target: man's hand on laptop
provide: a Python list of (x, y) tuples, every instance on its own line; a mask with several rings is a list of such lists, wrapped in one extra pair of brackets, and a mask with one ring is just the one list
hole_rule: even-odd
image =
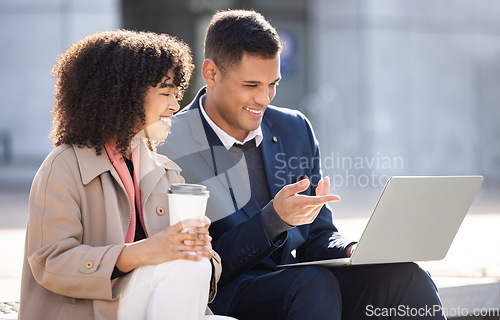
[(349, 245), (346, 249), (346, 254), (348, 258), (350, 258), (354, 252), (357, 246), (357, 243), (356, 243)]
[(310, 196), (297, 194), (308, 189), (310, 183), (309, 179), (304, 179), (292, 184), (286, 185), (278, 192), (273, 201), (274, 208), (284, 222), (292, 226), (308, 224), (312, 223), (318, 214), (324, 204), (334, 201), (340, 201), (340, 197), (329, 194), (330, 186), (330, 182), (328, 177), (323, 178), (325, 179), (320, 180), (316, 189), (316, 196)]

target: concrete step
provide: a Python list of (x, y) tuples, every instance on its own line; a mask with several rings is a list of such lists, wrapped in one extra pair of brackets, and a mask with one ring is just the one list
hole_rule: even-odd
[(492, 317), (496, 317), (500, 320), (500, 278), (477, 278), (455, 277), (437, 277), (433, 279), (438, 287), (443, 306), (444, 311), (448, 318), (452, 318), (469, 316), (478, 317), (490, 317), (485, 319), (494, 319)]

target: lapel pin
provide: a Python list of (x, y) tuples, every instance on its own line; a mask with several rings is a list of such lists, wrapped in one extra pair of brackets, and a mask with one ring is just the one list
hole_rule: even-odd
[(275, 143), (278, 141), (278, 140), (276, 136), (273, 136), (272, 140), (274, 144)]

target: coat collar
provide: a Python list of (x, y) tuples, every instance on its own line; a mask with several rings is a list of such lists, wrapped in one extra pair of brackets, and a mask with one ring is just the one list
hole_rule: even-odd
[(114, 170), (113, 166), (107, 155), (105, 150), (101, 150), (101, 154), (97, 155), (94, 147), (80, 147), (76, 145), (72, 145), (75, 152), (78, 162), (83, 185), (86, 185), (98, 176), (105, 172)]
[[(114, 176), (115, 170), (109, 158), (104, 150), (102, 150), (100, 155), (96, 154), (95, 148), (84, 147), (80, 147), (76, 145), (73, 145), (78, 162), (83, 185), (86, 185), (103, 173), (110, 170)], [(180, 172), (181, 168), (174, 162), (165, 156), (150, 152), (148, 152), (148, 155), (152, 161), (168, 170)], [(115, 178), (118, 177), (117, 173)]]

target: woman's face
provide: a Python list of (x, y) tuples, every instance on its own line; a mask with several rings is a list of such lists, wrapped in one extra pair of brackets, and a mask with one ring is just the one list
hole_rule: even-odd
[(171, 119), (174, 113), (179, 110), (179, 105), (175, 96), (177, 87), (173, 84), (174, 72), (170, 69), (166, 75), (155, 87), (151, 86), (149, 87), (145, 97), (144, 107), (145, 111), (145, 123), (141, 129), (146, 129), (150, 139), (157, 141), (163, 141), (168, 134), (171, 124)]

